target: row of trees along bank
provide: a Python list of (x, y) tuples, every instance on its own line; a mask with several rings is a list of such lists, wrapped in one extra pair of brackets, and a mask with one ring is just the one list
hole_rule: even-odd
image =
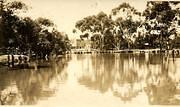
[[(15, 54), (15, 51), (18, 51), (18, 53), (25, 54), (34, 54), (40, 58), (44, 58), (47, 54), (49, 56), (52, 52), (57, 54), (70, 49), (70, 43), (67, 34), (58, 31), (56, 28), (55, 24), (50, 20), (46, 18), (41, 18), (41, 17), (34, 20), (32, 18), (28, 17), (21, 17), (18, 13), (27, 12), (28, 8), (28, 6), (22, 2), (16, 1), (11, 2), (6, 0), (0, 0), (0, 48), (3, 49), (7, 50), (8, 48), (9, 54)], [(7, 53), (6, 51), (3, 53)]]
[(75, 27), (77, 28), (72, 31), (75, 33), (79, 31), (82, 33), (81, 38), (85, 37), (90, 36), (90, 40), (92, 41), (92, 48), (99, 49), (126, 49), (135, 48), (140, 49), (153, 48), (168, 49), (179, 48), (180, 46), (177, 42), (180, 38), (180, 28), (177, 27), (180, 26), (180, 2), (176, 1), (149, 1), (148, 0), (146, 9), (142, 12), (140, 12), (129, 4), (127, 3), (123, 3), (121, 4), (117, 7), (113, 9), (109, 15), (103, 12), (98, 13), (97, 15), (93, 15), (86, 17), (81, 20), (77, 21)]

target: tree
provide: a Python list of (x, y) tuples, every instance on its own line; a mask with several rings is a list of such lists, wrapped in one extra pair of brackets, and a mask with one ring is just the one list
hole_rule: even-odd
[(137, 35), (134, 35), (134, 32), (135, 34), (139, 25), (140, 27), (140, 22), (136, 21), (133, 21), (131, 17), (130, 19), (122, 20), (117, 19), (116, 21), (117, 25), (119, 28), (119, 29), (116, 33), (116, 34), (122, 43), (123, 42), (127, 42), (127, 45), (129, 45), (125, 47), (130, 48), (130, 45), (133, 45), (133, 41)]
[(54, 44), (53, 51), (57, 54), (62, 54), (62, 52), (67, 51), (69, 51), (71, 47), (70, 41), (67, 34), (66, 34), (62, 32), (56, 31), (58, 30), (53, 30), (52, 33), (53, 34), (55, 38), (53, 38), (54, 42)]
[(88, 33), (84, 33), (86, 34), (80, 35), (80, 37), (83, 41), (83, 38), (87, 38), (88, 39), (89, 38), (89, 34)]
[[(112, 19), (106, 14), (103, 12), (101, 12), (96, 15), (85, 17), (84, 19), (77, 21), (75, 27), (81, 31), (82, 32), (87, 32), (92, 34), (92, 35), (96, 34), (100, 34), (101, 36), (101, 44), (99, 48), (101, 49), (106, 48), (103, 46), (108, 45), (104, 43), (104, 39), (107, 35), (106, 34), (107, 32), (105, 31), (111, 31), (113, 28), (114, 23)], [(110, 42), (111, 45), (114, 42)], [(105, 47), (108, 48), (112, 48), (110, 47)], [(112, 39), (114, 38), (109, 38)]]
[(47, 55), (49, 56), (51, 53), (56, 54), (63, 54), (61, 53), (70, 49), (70, 42), (68, 37), (67, 34), (65, 34), (61, 32), (60, 32), (55, 28), (55, 24), (50, 20), (45, 18), (39, 18), (34, 21), (40, 26), (40, 31), (38, 33), (38, 40), (36, 48), (35, 48), (37, 53), (35, 54), (37, 54), (43, 58)]
[(101, 35), (99, 34), (94, 34), (91, 36), (91, 40), (92, 42), (91, 47), (94, 49), (99, 49), (101, 45)]
[(35, 21), (28, 17), (26, 17), (24, 18), (23, 19), (18, 21), (17, 24), (18, 28), (17, 26), (18, 37), (17, 35), (17, 41), (18, 45), (21, 50), (21, 51), (26, 52), (29, 50), (31, 51), (31, 49), (32, 51), (37, 44), (38, 42), (38, 35), (39, 37), (38, 33), (39, 33), (41, 29), (40, 27)]
[(147, 27), (145, 28), (149, 31), (150, 35), (156, 35), (156, 37), (154, 41), (157, 40), (159, 45), (160, 50), (162, 50), (162, 48), (164, 48), (168, 49), (169, 45), (168, 47), (169, 41), (169, 37), (174, 34), (175, 34), (174, 30), (175, 29), (171, 27), (173, 22), (174, 22), (176, 14), (178, 13), (177, 10), (172, 8), (171, 4), (175, 5), (176, 3), (177, 2), (165, 1), (149, 1), (147, 4), (147, 8), (144, 12), (144, 14), (146, 17)]
[(134, 7), (131, 6), (127, 3), (123, 3), (121, 4), (117, 7), (113, 9), (112, 8), (111, 14), (114, 20), (115, 20), (116, 26), (114, 30), (115, 31), (117, 46), (120, 47), (119, 45), (120, 45), (120, 42), (125, 42), (121, 44), (121, 45), (124, 44), (125, 46), (125, 44), (129, 45), (124, 47), (129, 48), (130, 48), (130, 45), (133, 45), (133, 40), (134, 40), (136, 35), (133, 35), (136, 31), (139, 26), (141, 25), (142, 21), (140, 18), (141, 18), (141, 13), (137, 11)]
[(54, 23), (50, 20), (46, 18), (39, 17), (37, 20), (36, 18), (36, 20), (39, 25), (41, 25), (41, 27), (50, 27), (54, 26)]
[(9, 47), (16, 46), (16, 44), (15, 44), (17, 40), (17, 38), (15, 36), (17, 35), (17, 31), (16, 27), (17, 29), (16, 23), (17, 25), (16, 21), (17, 22), (21, 19), (15, 14), (17, 13), (21, 10), (27, 10), (27, 6), (24, 3), (16, 1), (10, 2), (4, 1), (6, 0), (1, 0), (0, 5), (1, 5), (0, 18), (1, 22), (0, 27), (1, 27), (0, 36), (1, 40), (0, 41), (0, 47)]

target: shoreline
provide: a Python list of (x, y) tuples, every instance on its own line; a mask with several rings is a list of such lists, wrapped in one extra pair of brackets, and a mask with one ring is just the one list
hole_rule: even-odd
[(117, 50), (90, 50), (82, 49), (84, 50), (80, 49), (81, 50), (77, 49), (74, 49), (69, 52), (67, 53), (70, 54), (68, 53), (73, 54), (85, 54), (100, 53), (128, 53), (126, 54), (131, 53), (137, 54), (144, 53), (152, 53), (157, 54), (161, 53), (176, 54), (180, 54), (180, 49), (175, 49), (167, 50), (153, 49), (131, 49)]

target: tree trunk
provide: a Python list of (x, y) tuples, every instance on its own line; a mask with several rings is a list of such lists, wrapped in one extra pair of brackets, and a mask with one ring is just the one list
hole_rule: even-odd
[(14, 67), (14, 55), (12, 53), (11, 57), (12, 55), (12, 67)]
[(10, 55), (8, 53), (8, 67), (10, 67)]

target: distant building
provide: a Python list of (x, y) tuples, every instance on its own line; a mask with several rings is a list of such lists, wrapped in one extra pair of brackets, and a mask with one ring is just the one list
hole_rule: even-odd
[(79, 49), (90, 49), (91, 47), (91, 40), (86, 39), (88, 40), (77, 39), (76, 42), (76, 48)]

